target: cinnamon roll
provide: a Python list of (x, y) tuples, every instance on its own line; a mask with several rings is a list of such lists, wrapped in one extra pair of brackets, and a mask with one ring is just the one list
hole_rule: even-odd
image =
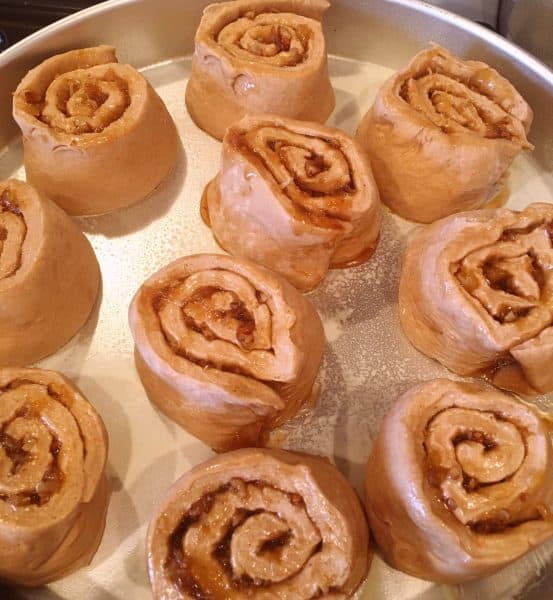
[(213, 4), (206, 8), (196, 35), (191, 75), (186, 90), (186, 104), (191, 117), (199, 127), (221, 141), (227, 127), (247, 114), (273, 113), (292, 118), (324, 122), (330, 116), (335, 104), (334, 94), (329, 80), (325, 42), (320, 20), (330, 4), (325, 0), (235, 0)]
[(186, 257), (173, 262), (146, 281), (132, 300), (129, 317), (136, 350), (135, 355), (138, 372), (150, 399), (167, 415), (190, 433), (218, 451), (262, 444), (268, 432), (295, 414), (310, 397), (323, 352), (324, 335), (320, 319), (313, 305), (280, 277), (245, 260), (207, 254)]
[(106, 430), (99, 415), (73, 384), (60, 373), (35, 369), (0, 368), (0, 579), (26, 586), (38, 586), (58, 579), (88, 564), (94, 556), (103, 534), (108, 497), (105, 469), (108, 442)]
[(43, 198), (28, 184), (15, 180), (0, 181), (0, 366), (22, 366), (36, 361), (58, 350), (81, 328), (89, 316), (98, 295), (100, 279), (99, 267), (93, 250), (86, 238), (73, 222), (58, 206)]
[(23, 134), (24, 160), (27, 179), (43, 195), (54, 201), (72, 215), (85, 215), (102, 213), (133, 204), (143, 198), (157, 186), (175, 164), (178, 145), (176, 128), (163, 102), (146, 79), (131, 66), (118, 63), (114, 48), (106, 45), (67, 52), (51, 57), (29, 72), (17, 87), (13, 101), (13, 114)]
[(371, 530), (386, 559), (395, 567), (420, 578), (447, 583), (459, 583), (491, 574), (527, 553), (553, 535), (553, 451), (550, 428), (537, 412), (507, 395), (483, 386), (439, 379), (416, 386), (403, 395), (385, 418), (368, 460), (365, 485), (366, 503)]
[(433, 224), (414, 238), (405, 252), (400, 282), (399, 299), (401, 325), (406, 335), (416, 348), (460, 375), (485, 375), (498, 387), (529, 395), (553, 391), (553, 218), (553, 204), (533, 204), (520, 212), (504, 209), (467, 212), (451, 216)]
[(359, 124), (356, 138), (369, 154), (374, 174), (383, 202), (402, 217), (415, 221), (426, 223), (460, 211), (480, 208), (496, 194), (499, 182), (514, 158), (521, 150), (533, 147), (526, 138), (533, 116), (532, 110), (513, 86), (496, 71), (483, 62), (463, 61), (442, 47), (435, 46), (417, 54), (404, 70), (390, 78), (379, 91), (372, 107)]
[(243, 598), (345, 599), (350, 597), (366, 574), (370, 560), (367, 525), (360, 502), (350, 485), (334, 466), (320, 457), (277, 450), (243, 449), (219, 456), (194, 468), (177, 481), (163, 499), (149, 528), (147, 546), (149, 575), (155, 599), (206, 598), (225, 600)]
[(247, 117), (228, 129), (223, 142), (221, 171), (208, 186), (204, 196), (213, 233), (220, 245), (232, 254), (249, 258), (278, 272), (300, 290), (311, 290), (319, 284), (329, 268), (354, 265), (366, 259), (373, 253), (378, 241), (381, 218), (381, 208), (378, 193), (368, 161), (352, 139), (339, 130), (311, 123), (272, 116)]

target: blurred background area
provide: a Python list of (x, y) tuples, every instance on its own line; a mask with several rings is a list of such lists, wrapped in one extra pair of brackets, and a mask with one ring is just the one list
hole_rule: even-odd
[[(553, 0), (428, 0), (428, 3), (456, 13), (481, 24), (503, 35), (527, 50), (553, 68)], [(99, 2), (87, 0), (0, 0), (0, 51), (15, 43), (24, 37), (57, 20)], [(182, 0), (192, 2), (196, 0)]]
[(494, 30), (497, 30), (499, 12), (500, 8), (501, 0), (429, 0), (426, 2), (458, 14), (484, 25)]
[(0, 0), (0, 25), (1, 49), (4, 49), (30, 34), (53, 22), (99, 2), (83, 0)]

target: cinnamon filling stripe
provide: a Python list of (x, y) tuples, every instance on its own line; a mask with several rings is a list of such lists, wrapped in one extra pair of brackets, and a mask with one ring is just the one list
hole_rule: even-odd
[[(185, 321), (188, 327), (201, 334), (208, 340), (218, 339), (217, 333), (212, 330), (208, 323), (202, 320), (202, 314), (208, 313), (210, 319), (226, 321), (234, 321), (237, 325), (236, 339), (240, 347), (247, 350), (253, 349), (254, 345), (253, 333), (256, 325), (254, 317), (234, 292), (211, 286), (207, 286), (196, 291), (190, 299), (181, 306), (185, 316)], [(210, 307), (213, 297), (218, 294), (231, 297), (226, 306)]]
[[(419, 103), (417, 95), (422, 94), (430, 103), (437, 114), (446, 118), (443, 122), (437, 123), (430, 115), (426, 115), (447, 134), (458, 131), (459, 127), (465, 128), (486, 138), (512, 140), (519, 137), (519, 133), (513, 130), (513, 117), (502, 109), (492, 95), (485, 94), (485, 87), (477, 76), (472, 80), (466, 81), (449, 73), (429, 67), (426, 71), (410, 78), (403, 82), (399, 91), (399, 96), (417, 111), (426, 114), (426, 110)], [(453, 86), (444, 85), (444, 81), (433, 84), (427, 92), (418, 89), (418, 84), (426, 78), (434, 76), (447, 79)], [(493, 102), (502, 115), (498, 120), (490, 120), (489, 111), (479, 105), (478, 98), (485, 102)], [(462, 88), (466, 88), (467, 93), (463, 93)], [(471, 98), (474, 93), (475, 97)]]
[[(351, 221), (350, 213), (353, 195), (357, 192), (353, 168), (350, 160), (336, 140), (294, 132), (278, 126), (271, 126), (249, 131), (246, 135), (234, 132), (227, 133), (227, 141), (252, 162), (260, 172), (271, 179), (286, 195), (292, 203), (298, 220), (308, 221), (317, 226), (330, 229), (342, 228), (344, 223)], [(282, 130), (282, 137), (279, 136), (277, 130)], [(269, 134), (268, 129), (276, 131)]]
[[(206, 303), (203, 308), (207, 310), (210, 318), (230, 320), (235, 321), (237, 326), (236, 335), (238, 345), (229, 340), (224, 340), (231, 344), (237, 345), (246, 352), (254, 350), (254, 334), (256, 323), (251, 313), (240, 299), (236, 297), (231, 303), (227, 310), (216, 308), (210, 309), (208, 306), (210, 298), (216, 293), (233, 293), (223, 289), (209, 286), (198, 289), (188, 301), (180, 305), (185, 325), (191, 330), (201, 335), (208, 341), (221, 339), (204, 320), (197, 321), (192, 314), (194, 313), (195, 303)], [(175, 354), (203, 368), (210, 368), (251, 378), (252, 374), (236, 366), (232, 366), (219, 364), (212, 360), (200, 360), (175, 341), (166, 329), (160, 316), (160, 312), (167, 303), (174, 302), (171, 298), (172, 293), (187, 280), (181, 279), (158, 292), (152, 300), (152, 307), (158, 320), (159, 328), (167, 344)], [(271, 315), (270, 308), (267, 304), (267, 299), (262, 292), (256, 290), (256, 297), (259, 303), (267, 306)], [(274, 348), (263, 348), (263, 351), (275, 355)], [(269, 386), (270, 382), (262, 381)]]
[(313, 34), (308, 25), (285, 19), (283, 15), (276, 12), (257, 13), (249, 11), (232, 22), (227, 24), (219, 31), (214, 33), (212, 37), (226, 52), (233, 56), (250, 60), (255, 59), (263, 63), (283, 68), (296, 66), (305, 62), (309, 55), (309, 49)]
[[(32, 435), (24, 435), (18, 438), (9, 433), (10, 426), (18, 421), (21, 426), (27, 421), (39, 421), (41, 425), (48, 433), (51, 439), (48, 450), (51, 458), (40, 480), (36, 482), (34, 488), (16, 493), (0, 493), (0, 501), (5, 502), (15, 508), (25, 507), (31, 505), (43, 506), (56, 494), (60, 491), (65, 480), (65, 475), (61, 469), (58, 460), (63, 444), (55, 432), (41, 415), (47, 401), (39, 396), (36, 400), (28, 402), (14, 414), (12, 418), (3, 423), (0, 429), (0, 447), (11, 464), (9, 471), (9, 476), (16, 476), (32, 458), (33, 452), (33, 447), (37, 442)], [(0, 403), (4, 392), (16, 390), (21, 386), (36, 386), (41, 394), (45, 392), (50, 399), (63, 405), (69, 410), (68, 403), (63, 401), (60, 395), (60, 391), (54, 389), (54, 386), (41, 384), (30, 380), (18, 379), (12, 381), (0, 389)], [(86, 448), (80, 427), (78, 427), (83, 444), (86, 457)]]
[[(550, 272), (553, 267), (553, 228), (551, 223), (541, 223), (522, 229), (512, 229), (505, 231), (497, 243), (473, 251), (460, 261), (454, 273), (458, 282), (474, 301), (479, 303), (494, 320), (501, 324), (510, 324), (529, 315), (531, 311), (543, 307), (550, 310), (551, 319), (543, 324), (543, 329), (553, 324), (553, 283)], [(520, 243), (520, 250), (514, 251), (513, 244)], [(481, 261), (479, 255), (484, 257)]]
[(25, 90), (23, 94), (27, 112), (59, 133), (81, 134), (100, 133), (123, 115), (132, 102), (127, 82), (110, 69), (101, 78), (85, 69), (78, 70), (62, 74), (53, 80), (43, 97), (31, 90)]
[[(207, 600), (218, 597), (212, 590), (204, 589), (199, 576), (194, 573), (194, 558), (185, 554), (184, 547), (184, 539), (191, 526), (209, 517), (210, 512), (221, 495), (233, 490), (233, 482), (223, 485), (213, 492), (207, 494), (193, 504), (167, 539), (167, 556), (164, 567), (175, 587), (181, 592), (197, 600)], [(219, 564), (228, 579), (223, 585), (228, 589), (236, 591), (244, 591), (260, 588), (269, 588), (274, 582), (263, 580), (255, 580), (247, 575), (235, 575), (233, 568), (231, 554), (231, 543), (234, 532), (250, 518), (260, 514), (268, 514), (263, 509), (249, 510), (237, 508), (229, 520), (229, 524), (222, 539), (214, 541), (212, 556)], [(262, 542), (258, 551), (267, 554), (274, 553), (277, 560), (279, 552), (293, 537), (293, 532), (288, 530)], [(258, 480), (240, 482), (241, 485), (251, 485), (263, 490), (270, 490), (285, 494), (291, 504), (302, 509), (305, 513), (306, 518), (310, 520), (304, 501), (298, 494), (285, 492)], [(322, 550), (323, 545), (321, 540), (298, 571), (300, 571), (313, 556)], [(297, 572), (277, 583), (285, 583), (297, 575)]]
[[(425, 427), (425, 440), (423, 444), (426, 466), (426, 479), (429, 485), (437, 490), (438, 499), (448, 511), (453, 512), (458, 508), (454, 500), (443, 493), (441, 487), (442, 483), (449, 478), (457, 479), (462, 476), (462, 486), (468, 494), (475, 493), (484, 488), (490, 487), (510, 481), (516, 475), (516, 471), (495, 481), (483, 482), (466, 473), (457, 461), (454, 474), (451, 469), (438, 466), (432, 463), (426, 441), (431, 424), (441, 415), (452, 409), (459, 408), (453, 405), (443, 409), (434, 415)], [(466, 524), (474, 533), (480, 534), (499, 533), (509, 528), (514, 528), (527, 522), (546, 520), (540, 511), (540, 507), (536, 507), (536, 517), (519, 520), (511, 518), (507, 510), (499, 511), (498, 516), (471, 521)], [(477, 430), (468, 429), (448, 440), (454, 448), (464, 442), (475, 442), (483, 447), (483, 453), (491, 452), (497, 448), (498, 444), (488, 432)], [(490, 415), (499, 421), (511, 422), (502, 414), (465, 408), (464, 410), (474, 410), (482, 414)], [(525, 437), (526, 431), (517, 426), (519, 432), (524, 445), (524, 452), (523, 461), (526, 460), (528, 450)], [(521, 491), (521, 498), (525, 495), (525, 491)]]

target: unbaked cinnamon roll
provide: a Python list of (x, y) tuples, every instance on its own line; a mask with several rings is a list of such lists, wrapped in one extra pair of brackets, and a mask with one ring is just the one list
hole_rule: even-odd
[(402, 217), (415, 221), (428, 223), (456, 212), (480, 208), (497, 193), (499, 182), (514, 158), (523, 149), (532, 148), (526, 138), (533, 116), (532, 110), (513, 86), (484, 62), (461, 60), (442, 47), (435, 46), (416, 55), (406, 68), (389, 79), (379, 91), (373, 106), (361, 121), (355, 138), (368, 152), (375, 177), (383, 202)]
[(491, 574), (520, 557), (553, 536), (553, 451), (550, 428), (536, 411), (504, 394), (480, 385), (455, 382), (441, 379), (418, 385), (403, 395), (385, 418), (368, 460), (365, 485), (366, 503), (371, 530), (386, 559), (395, 567), (420, 578), (447, 583), (459, 583)]
[(132, 301), (129, 317), (136, 350), (135, 355), (138, 372), (150, 399), (167, 415), (190, 433), (218, 451), (263, 444), (269, 431), (294, 415), (311, 397), (313, 385), (323, 353), (324, 335), (320, 319), (313, 305), (282, 278), (246, 260), (207, 254), (186, 257), (173, 262), (145, 282)]
[(399, 294), (400, 318), (404, 332), (416, 348), (460, 375), (485, 375), (497, 386), (523, 394), (532, 395), (553, 391), (553, 239), (553, 204), (532, 204), (520, 213), (504, 209), (467, 212), (451, 216), (432, 224), (413, 239), (404, 255)]
[(210, 598), (214, 600), (291, 598), (298, 600), (349, 598), (366, 574), (370, 560), (367, 525), (360, 502), (350, 485), (334, 466), (320, 457), (277, 450), (243, 449), (219, 456), (194, 468), (177, 481), (163, 499), (149, 529), (147, 544), (149, 576), (155, 600), (174, 598)]
[(199, 127), (221, 141), (227, 127), (247, 114), (272, 113), (292, 118), (324, 122), (330, 116), (335, 104), (334, 95), (329, 79), (325, 41), (320, 20), (330, 4), (325, 0), (235, 0), (213, 4), (206, 8), (196, 35), (191, 75), (186, 90), (186, 105), (191, 116)]
[(99, 291), (100, 273), (94, 252), (87, 239), (68, 216), (56, 205), (40, 196), (30, 185), (16, 180), (0, 181), (0, 366), (22, 366), (36, 361), (58, 350), (80, 329), (90, 315)]
[(38, 586), (56, 580), (88, 564), (94, 555), (102, 537), (108, 500), (107, 484), (104, 471), (107, 457), (107, 434), (100, 416), (69, 380), (59, 373), (35, 369), (0, 368), (0, 579), (26, 586)]
[(223, 142), (221, 171), (208, 186), (204, 195), (209, 223), (218, 242), (233, 255), (246, 257), (278, 272), (300, 290), (311, 290), (319, 284), (329, 268), (358, 264), (372, 255), (378, 242), (381, 218), (381, 207), (377, 190), (368, 161), (352, 139), (339, 130), (308, 122), (302, 122), (274, 116), (246, 117), (228, 129)]
[(143, 198), (157, 186), (175, 164), (178, 144), (176, 128), (163, 102), (145, 78), (131, 66), (118, 63), (114, 48), (106, 45), (67, 52), (51, 57), (29, 72), (18, 86), (13, 99), (13, 114), (23, 133), (24, 161), (27, 179), (43, 195), (54, 201), (72, 215), (84, 215), (102, 213), (133, 204)]

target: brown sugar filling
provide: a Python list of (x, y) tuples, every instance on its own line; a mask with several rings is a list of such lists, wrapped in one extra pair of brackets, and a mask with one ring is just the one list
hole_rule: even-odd
[[(480, 489), (509, 481), (513, 477), (514, 473), (498, 481), (483, 483), (465, 473), (459, 465), (458, 473), (452, 474), (450, 469), (441, 467), (431, 463), (425, 444), (423, 444), (426, 460), (426, 480), (429, 485), (436, 489), (436, 500), (450, 512), (455, 511), (458, 507), (455, 501), (442, 493), (441, 486), (442, 482), (449, 478), (457, 479), (462, 477), (462, 484), (467, 493), (476, 492)], [(498, 510), (496, 516), (475, 521), (470, 521), (465, 525), (476, 534), (489, 534), (500, 533), (507, 529), (516, 527), (526, 522), (537, 520), (548, 520), (538, 505), (535, 517), (521, 520), (513, 519), (506, 510)], [(460, 433), (451, 440), (452, 445), (456, 446), (464, 441), (473, 441), (483, 446), (484, 453), (491, 451), (496, 448), (497, 444), (491, 436), (482, 431), (475, 430)], [(497, 420), (506, 421), (505, 415), (498, 413), (492, 413)], [(519, 498), (524, 502), (527, 498), (527, 492), (522, 491)]]
[[(429, 66), (425, 71), (419, 73), (402, 83), (398, 94), (406, 103), (411, 105), (411, 98), (409, 92), (409, 81), (430, 75), (443, 75), (456, 82), (461, 84), (471, 91), (487, 98), (497, 104), (495, 98), (485, 92), (486, 85), (483, 77), (487, 79), (489, 89), (491, 86), (492, 76), (487, 69), (485, 77), (479, 71), (476, 76), (467, 81), (455, 76), (440, 69), (436, 70)], [(517, 136), (512, 130), (511, 121), (516, 119), (507, 113), (501, 121), (490, 122), (487, 116), (480, 107), (470, 101), (466, 96), (455, 96), (455, 98), (465, 101), (471, 109), (475, 111), (487, 128), (483, 137), (491, 139), (504, 139), (510, 141), (516, 141)], [(451, 90), (443, 93), (437, 90), (431, 93), (430, 100), (439, 112), (438, 103), (443, 109), (448, 103), (446, 97), (452, 94)], [(445, 124), (439, 127), (446, 133), (450, 133), (454, 131)], [(474, 134), (482, 135), (470, 126), (470, 122), (465, 122), (464, 126), (472, 130)], [(436, 94), (440, 95), (439, 99), (435, 98)], [(420, 112), (420, 108), (414, 108)]]
[[(475, 295), (475, 291), (480, 287), (482, 283), (477, 273), (465, 268), (464, 263), (466, 258), (460, 261), (454, 272), (456, 278), (467, 293), (486, 310), (491, 317), (499, 323), (504, 324), (514, 323), (525, 317), (537, 306), (551, 302), (551, 298), (545, 292), (547, 285), (547, 278), (546, 271), (550, 265), (543, 265), (540, 258), (548, 255), (537, 253), (531, 246), (524, 254), (524, 247), (521, 247), (521, 255), (507, 260), (516, 261), (526, 269), (531, 280), (535, 283), (536, 291), (529, 294), (520, 289), (514, 275), (502, 263), (503, 259), (500, 255), (489, 258), (479, 266), (485, 282), (490, 289), (505, 293), (513, 297), (511, 302), (503, 301), (497, 310), (493, 310)], [(499, 239), (498, 243), (512, 243), (529, 235), (536, 230), (543, 228), (547, 234), (553, 247), (552, 227), (550, 223), (541, 222), (533, 224), (523, 228), (516, 228), (505, 230)]]
[[(9, 426), (17, 419), (27, 419), (31, 420), (40, 419), (49, 432), (52, 439), (49, 450), (52, 459), (41, 480), (37, 482), (34, 489), (14, 494), (0, 494), (0, 500), (16, 508), (32, 505), (43, 506), (62, 488), (65, 477), (58, 463), (59, 454), (62, 448), (62, 443), (45, 420), (41, 419), (40, 412), (41, 408), (39, 403), (29, 403), (22, 408), (9, 420), (5, 422), (0, 430), (0, 446), (12, 464), (10, 472), (14, 476), (28, 461), (31, 451), (23, 448), (30, 440), (25, 438), (17, 439), (7, 433)], [(15, 389), (20, 384), (34, 384), (34, 382), (23, 381), (13, 382), (5, 389)]]
[[(79, 78), (68, 78), (56, 99), (56, 109), (68, 120), (61, 126), (43, 113), (45, 102), (44, 98), (39, 98), (31, 92), (27, 91), (24, 95), (29, 110), (36, 118), (56, 131), (63, 133), (81, 134), (100, 133), (124, 114), (131, 104), (131, 99), (127, 82), (109, 69), (101, 79), (88, 77), (83, 80)], [(94, 115), (105, 103), (110, 95), (101, 89), (102, 84), (107, 84), (117, 88), (123, 98), (123, 102), (113, 102), (103, 120), (95, 125), (90, 121)], [(73, 106), (69, 106), (72, 101)]]
[[(340, 186), (325, 193), (312, 190), (307, 187), (300, 177), (295, 174), (283, 149), (290, 146), (286, 139), (270, 139), (267, 145), (271, 151), (275, 152), (289, 173), (290, 178), (305, 197), (318, 198), (326, 198), (326, 208), (314, 208), (292, 196), (288, 190), (289, 184), (281, 185), (276, 178), (271, 166), (260, 151), (249, 144), (240, 133), (231, 131), (227, 135), (227, 142), (240, 153), (248, 158), (259, 170), (272, 178), (276, 185), (286, 193), (292, 204), (295, 212), (295, 217), (298, 221), (311, 223), (316, 226), (328, 229), (343, 229), (343, 220), (335, 216), (333, 212), (347, 214), (351, 206), (352, 197), (356, 192), (355, 180), (351, 164), (346, 154), (342, 152), (340, 146), (334, 140), (324, 139), (325, 142), (341, 152), (347, 162), (349, 170), (349, 180), (346, 185)], [(324, 155), (318, 154), (306, 146), (304, 148), (309, 153), (305, 167), (306, 174), (311, 178), (331, 168)]]
[(238, 322), (237, 333), (237, 339), (241, 347), (246, 350), (252, 350), (254, 341), (253, 334), (255, 330), (255, 320), (253, 316), (240, 299), (234, 292), (225, 291), (234, 298), (227, 310), (214, 309), (210, 307), (211, 299), (213, 295), (219, 292), (223, 292), (222, 288), (211, 286), (207, 286), (197, 290), (195, 294), (185, 303), (181, 307), (185, 315), (185, 319), (187, 326), (201, 334), (209, 340), (217, 339), (216, 335), (206, 323), (199, 323), (186, 314), (187, 307), (197, 304), (201, 305), (209, 314), (210, 317), (216, 320), (224, 320), (231, 319)]
[[(207, 323), (197, 321), (186, 313), (187, 307), (197, 304), (202, 305), (213, 319), (232, 319), (238, 323), (236, 337), (241, 347), (245, 350), (253, 350), (253, 333), (256, 327), (255, 320), (253, 316), (242, 301), (235, 293), (216, 286), (204, 286), (196, 291), (189, 300), (181, 305), (186, 325), (192, 330), (203, 335), (208, 340), (215, 340), (218, 336), (211, 329)], [(169, 301), (171, 291), (180, 286), (185, 280), (181, 280), (162, 290), (156, 296), (153, 302), (154, 309), (158, 314), (165, 303)], [(233, 296), (233, 300), (227, 310), (214, 309), (210, 307), (210, 302), (213, 295), (219, 292), (224, 292)]]
[(277, 57), (284, 53), (289, 53), (283, 62), (275, 63), (280, 68), (294, 67), (305, 62), (309, 55), (309, 48), (313, 35), (309, 27), (302, 24), (281, 21), (276, 24), (273, 19), (264, 19), (264, 16), (272, 17), (280, 11), (265, 8), (261, 11), (250, 10), (236, 17), (235, 21), (228, 23), (219, 30), (212, 34), (212, 39), (225, 48), (229, 54), (238, 54), (237, 50), (245, 51), (255, 57)]
[[(184, 539), (189, 528), (195, 523), (208, 516), (218, 496), (232, 488), (232, 482), (221, 486), (213, 492), (206, 494), (199, 500), (193, 504), (168, 538), (167, 547), (167, 557), (164, 564), (164, 568), (173, 584), (179, 592), (196, 600), (215, 600), (218, 596), (209, 590), (203, 589), (201, 583), (195, 574), (193, 562), (183, 551)], [(261, 509), (252, 511), (237, 509), (233, 515), (226, 533), (213, 550), (213, 556), (221, 566), (227, 575), (229, 588), (239, 591), (252, 592), (256, 589), (271, 587), (272, 581), (254, 580), (246, 575), (240, 577), (234, 576), (231, 559), (231, 543), (234, 531), (250, 517), (265, 512)], [(278, 553), (281, 548), (287, 544), (293, 534), (289, 531), (277, 536), (273, 539), (266, 541), (259, 550), (263, 553)], [(303, 499), (297, 493), (287, 493), (290, 503), (306, 508)], [(245, 484), (254, 485), (262, 489), (277, 489), (260, 481), (244, 481)], [(320, 552), (322, 548), (322, 542), (315, 548), (314, 553)]]
[[(254, 318), (237, 296), (235, 301), (231, 303), (230, 309), (226, 311), (211, 311), (212, 316), (219, 318), (230, 317), (238, 321), (236, 337), (242, 349), (248, 351), (252, 349), (253, 339), (253, 333), (256, 327)], [(216, 370), (240, 375), (251, 378), (251, 374), (237, 366), (220, 365), (210, 361), (199, 359), (189, 353), (183, 348), (175, 344), (171, 338), (164, 329), (163, 324), (158, 316), (161, 331), (167, 344), (175, 354), (203, 368), (212, 368)], [(185, 279), (179, 279), (170, 285), (157, 292), (152, 299), (152, 307), (157, 316), (166, 303), (170, 301), (171, 292), (184, 283)], [(190, 329), (202, 335), (209, 341), (218, 339), (216, 335), (207, 324), (198, 322), (183, 312), (190, 301), (181, 306), (186, 324)], [(217, 292), (233, 293), (215, 286), (204, 286), (193, 295), (192, 301), (208, 302), (212, 295)], [(256, 291), (256, 297), (260, 303), (267, 303), (268, 300), (263, 292)], [(266, 385), (270, 387), (276, 386), (269, 381), (262, 381)], [(274, 354), (274, 349), (265, 350)]]
[(22, 97), (25, 103), (25, 108), (28, 113), (37, 118), (39, 118), (42, 113), (44, 106), (44, 97), (39, 95), (35, 91), (31, 90), (24, 90), (22, 93)]

